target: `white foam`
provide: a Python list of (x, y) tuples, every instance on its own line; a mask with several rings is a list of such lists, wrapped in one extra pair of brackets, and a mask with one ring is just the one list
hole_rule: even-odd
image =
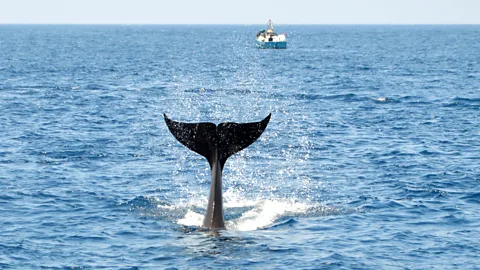
[(254, 208), (246, 212), (238, 219), (227, 222), (227, 228), (242, 231), (249, 231), (267, 227), (273, 225), (273, 223), (281, 217), (287, 214), (293, 215), (306, 213), (309, 208), (307, 204), (289, 201), (271, 200), (265, 200), (257, 203)]
[[(297, 215), (306, 213), (311, 207), (304, 203), (296, 202), (292, 200), (262, 200), (258, 201), (246, 200), (233, 200), (226, 202), (224, 211), (227, 212), (232, 208), (245, 207), (254, 207), (244, 213), (240, 217), (226, 222), (226, 228), (231, 230), (246, 231), (250, 231), (268, 227), (274, 224), (280, 217), (287, 215)], [(191, 210), (188, 210), (184, 217), (177, 221), (178, 225), (191, 226), (201, 226), (204, 218), (204, 214), (197, 213)]]
[(189, 209), (185, 216), (181, 219), (177, 221), (178, 224), (186, 226), (201, 226), (203, 221), (204, 216), (201, 214), (199, 214), (190, 210)]
[(381, 102), (386, 102), (388, 99), (385, 97), (380, 97), (378, 98), (374, 98), (374, 100)]

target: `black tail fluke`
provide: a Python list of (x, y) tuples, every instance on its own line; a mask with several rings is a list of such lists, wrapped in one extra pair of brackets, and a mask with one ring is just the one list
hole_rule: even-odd
[(222, 168), (229, 157), (247, 147), (258, 139), (268, 125), (271, 115), (270, 113), (266, 118), (259, 122), (245, 123), (222, 123), (217, 126), (212, 123), (187, 123), (177, 122), (170, 119), (164, 114), (165, 121), (170, 131), (178, 141), (191, 150), (207, 158), (211, 168), (215, 160), (219, 162)]
[(227, 159), (232, 155), (242, 150), (250, 145), (258, 139), (266, 128), (270, 120), (271, 114), (269, 114), (266, 118), (259, 122), (245, 123), (222, 123), (218, 125), (217, 130), (217, 136), (219, 139), (218, 147), (219, 159), (222, 169)]
[(211, 164), (212, 149), (216, 144), (216, 140), (215, 136), (216, 132), (216, 125), (212, 123), (185, 123), (174, 121), (168, 118), (166, 114), (164, 114), (164, 118), (167, 125), (170, 131), (178, 141), (191, 150), (207, 158)]

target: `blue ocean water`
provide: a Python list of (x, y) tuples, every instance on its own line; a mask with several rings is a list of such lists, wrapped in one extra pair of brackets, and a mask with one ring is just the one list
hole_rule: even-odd
[[(478, 269), (480, 257), (480, 26), (277, 26), (277, 31), (287, 33), (288, 50), (260, 50), (255, 47), (255, 32), (262, 26), (195, 26), (1, 25), (0, 38), (0, 269), (413, 269)], [(163, 113), (180, 122), (257, 122), (272, 112), (271, 121), (261, 139), (228, 160), (224, 172), (224, 194), (227, 229), (215, 236), (198, 230), (206, 207), (210, 179), (207, 161), (178, 143), (165, 127)]]

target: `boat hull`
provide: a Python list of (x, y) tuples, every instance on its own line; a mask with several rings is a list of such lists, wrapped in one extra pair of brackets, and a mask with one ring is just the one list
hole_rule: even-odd
[(281, 41), (273, 42), (275, 41), (264, 42), (257, 40), (257, 47), (263, 49), (286, 49), (287, 47), (287, 42), (285, 41)]

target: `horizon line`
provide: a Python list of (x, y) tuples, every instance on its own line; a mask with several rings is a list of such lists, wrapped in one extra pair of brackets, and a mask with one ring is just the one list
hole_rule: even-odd
[[(260, 25), (265, 25), (258, 23), (98, 23), (94, 22), (90, 23), (53, 23), (43, 22), (39, 23), (23, 22), (11, 23), (13, 22), (0, 22), (0, 25), (125, 25), (123, 26), (132, 25), (172, 25), (184, 26), (187, 25), (224, 25), (222, 26), (231, 25), (239, 26)], [(445, 26), (452, 25), (469, 25), (473, 26), (480, 25), (480, 23), (284, 23), (275, 25), (302, 25), (306, 26), (311, 25), (321, 25), (330, 26), (348, 25), (352, 26), (357, 25), (384, 25), (393, 26), (397, 25), (400, 26), (431, 25)]]

